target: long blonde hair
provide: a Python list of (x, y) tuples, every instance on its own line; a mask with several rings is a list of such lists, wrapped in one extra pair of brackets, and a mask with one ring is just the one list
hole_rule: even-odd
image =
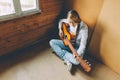
[(70, 17), (75, 23), (80, 23), (81, 21), (80, 17), (77, 11), (74, 10), (70, 10), (68, 13), (68, 15), (71, 14)]

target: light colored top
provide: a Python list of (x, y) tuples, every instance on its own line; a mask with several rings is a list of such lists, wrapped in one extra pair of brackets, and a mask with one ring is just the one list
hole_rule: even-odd
[[(88, 28), (86, 24), (82, 21), (80, 22), (80, 26), (79, 30), (80, 28), (78, 35), (76, 39), (76, 43), (79, 47), (77, 51), (78, 54), (83, 57), (84, 52), (86, 47), (88, 35)], [(70, 23), (69, 23), (68, 19), (62, 19), (59, 21), (58, 28), (60, 29), (62, 25), (62, 22), (68, 23), (70, 27), (70, 32), (74, 33), (75, 35), (76, 33), (77, 27), (78, 25), (75, 26), (75, 27)]]

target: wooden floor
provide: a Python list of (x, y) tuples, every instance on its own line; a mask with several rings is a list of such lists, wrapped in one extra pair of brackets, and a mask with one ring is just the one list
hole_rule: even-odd
[(26, 48), (27, 49), (17, 51), (14, 53), (6, 56), (0, 57), (0, 80), (120, 80), (120, 75), (119, 75), (104, 65), (100, 63), (97, 63), (93, 61), (94, 66), (93, 67), (92, 71), (89, 73), (84, 72), (81, 68), (76, 68), (74, 72), (74, 74), (72, 74), (68, 71), (67, 70), (67, 66), (54, 54), (52, 52), (48, 44), (49, 43), (44, 43), (46, 44), (38, 44), (32, 47)]

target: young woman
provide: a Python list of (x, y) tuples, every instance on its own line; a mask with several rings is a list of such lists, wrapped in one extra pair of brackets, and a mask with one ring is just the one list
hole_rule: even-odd
[[(61, 19), (59, 22), (59, 27), (58, 25), (59, 31), (59, 36), (62, 37), (63, 37), (63, 32), (61, 28), (62, 26), (62, 22), (63, 22), (69, 25), (69, 30), (70, 34), (74, 36), (74, 42), (73, 40), (74, 44), (74, 47), (76, 50), (79, 56), (83, 57), (86, 46), (88, 35), (88, 28), (86, 24), (80, 19), (79, 14), (74, 10), (70, 10), (72, 11), (69, 11), (66, 19)], [(64, 45), (63, 41), (59, 39), (52, 39), (51, 41), (50, 39), (50, 43), (49, 41), (51, 47), (56, 54), (63, 60), (64, 60), (64, 61), (67, 65), (68, 66), (68, 70), (71, 71), (72, 67), (72, 64), (77, 65), (80, 63), (75, 59), (75, 55), (72, 54), (69, 47)]]

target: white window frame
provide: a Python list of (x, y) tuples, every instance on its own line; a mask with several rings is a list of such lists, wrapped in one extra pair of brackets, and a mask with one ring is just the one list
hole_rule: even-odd
[(6, 15), (0, 16), (0, 21), (3, 21), (13, 19), (18, 18), (29, 15), (37, 13), (40, 13), (41, 11), (39, 5), (39, 0), (36, 0), (36, 9), (26, 10), (28, 11), (22, 11), (21, 9), (20, 0), (13, 0), (13, 2), (15, 9), (15, 13)]

